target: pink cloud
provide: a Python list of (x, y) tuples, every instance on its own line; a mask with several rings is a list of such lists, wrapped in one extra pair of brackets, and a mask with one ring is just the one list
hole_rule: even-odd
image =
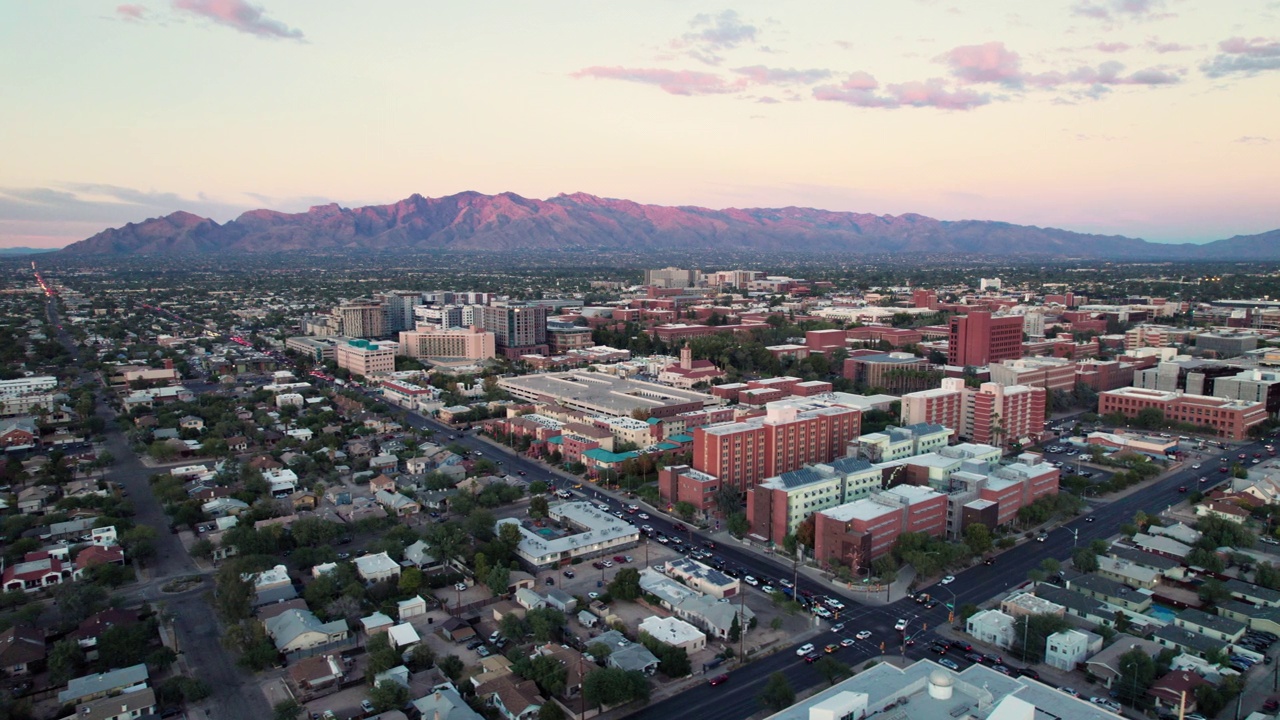
[(829, 70), (821, 69), (809, 69), (805, 70), (773, 68), (758, 65), (733, 69), (733, 72), (744, 76), (753, 83), (774, 85), (809, 84), (827, 79), (833, 74)]
[(905, 107), (930, 107), (947, 110), (968, 110), (987, 104), (991, 101), (991, 96), (965, 89), (950, 90), (941, 78), (887, 85), (882, 94), (876, 91), (879, 85), (875, 78), (864, 72), (855, 72), (840, 86), (831, 85), (816, 87), (813, 92), (814, 98), (821, 101), (839, 102), (857, 107), (895, 109)]
[(1233, 37), (1219, 43), (1220, 54), (1202, 65), (1202, 70), (1211, 77), (1220, 77), (1233, 74), (1251, 75), (1264, 71), (1280, 69), (1280, 40), (1258, 37), (1247, 39), (1243, 37)]
[(172, 0), (174, 9), (196, 15), (239, 31), (265, 38), (303, 39), (303, 34), (301, 30), (289, 27), (282, 22), (265, 17), (262, 8), (251, 5), (243, 0)]
[(687, 96), (733, 93), (744, 89), (747, 82), (745, 78), (731, 83), (716, 74), (692, 71), (651, 68), (634, 68), (593, 66), (573, 73), (572, 77), (581, 78), (585, 77), (625, 81), (656, 86), (669, 94)]
[(1107, 53), (1122, 53), (1131, 49), (1131, 46), (1122, 42), (1099, 42), (1094, 47), (1096, 50)]
[(979, 45), (955, 47), (939, 59), (950, 65), (952, 74), (963, 82), (970, 83), (993, 82), (1012, 85), (1021, 84), (1020, 55), (1007, 49), (1002, 42), (995, 41)]
[(133, 21), (139, 21), (144, 20), (147, 10), (144, 6), (132, 4), (123, 4), (116, 7), (116, 13), (120, 18)]

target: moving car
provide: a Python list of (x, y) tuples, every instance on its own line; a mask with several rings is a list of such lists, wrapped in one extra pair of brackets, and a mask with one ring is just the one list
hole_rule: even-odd
[(907, 619), (898, 619), (895, 624), (894, 629), (900, 632), (905, 631), (908, 623)]
[(824, 651), (829, 654), (836, 652), (839, 648), (839, 645), (832, 643), (834, 644), (828, 644), (824, 647)]
[(814, 651), (814, 645), (807, 643), (799, 647), (796, 651), (797, 656), (804, 656)]
[(727, 674), (722, 674), (712, 677), (709, 681), (709, 685), (713, 687), (724, 683), (728, 681), (730, 676)]
[(871, 631), (867, 630), (864, 630), (857, 633), (855, 637), (859, 640), (865, 640), (869, 639), (872, 635)]
[(804, 656), (805, 662), (811, 664), (816, 662), (820, 659), (820, 655), (815, 651), (808, 654)]
[(960, 669), (958, 664), (953, 660), (949, 658), (944, 657), (937, 660), (938, 664), (954, 671), (958, 671)]
[(855, 643), (853, 639), (847, 638), (843, 638), (840, 642), (840, 646), (844, 648), (852, 647)]

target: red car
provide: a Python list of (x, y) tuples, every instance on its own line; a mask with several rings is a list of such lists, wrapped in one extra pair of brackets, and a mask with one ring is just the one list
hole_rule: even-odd
[(1185, 486), (1179, 486), (1178, 491), (1181, 493), (1186, 493), (1187, 491), (1187, 487)]
[(722, 674), (714, 677), (709, 680), (709, 685), (716, 686), (724, 683), (728, 681), (730, 676), (727, 674)]
[(626, 557), (621, 555), (612, 557), (614, 562), (620, 564), (625, 564), (627, 561)]

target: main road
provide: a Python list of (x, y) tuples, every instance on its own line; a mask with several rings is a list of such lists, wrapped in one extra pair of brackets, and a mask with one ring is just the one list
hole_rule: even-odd
[[(202, 574), (176, 535), (169, 531), (169, 521), (160, 503), (151, 492), (149, 478), (152, 473), (133, 451), (116, 421), (117, 415), (100, 397), (94, 411), (105, 423), (105, 448), (116, 460), (104, 477), (124, 489), (134, 508), (136, 525), (153, 527), (157, 532), (154, 557), (145, 564), (151, 579), (143, 583), (144, 587), (125, 588), (125, 595), (144, 597), (159, 605), (175, 632), (182, 662), (191, 676), (206, 681), (213, 692), (204, 703), (206, 717), (246, 718), (269, 718), (272, 711), (252, 675), (236, 666), (234, 659), (220, 642), (222, 632), (203, 593), (185, 592), (169, 596), (154, 591), (167, 579)], [(79, 349), (60, 325), (54, 296), (50, 295), (47, 306), (49, 319), (74, 361), (79, 363)], [(94, 377), (82, 370), (81, 381), (92, 382)]]

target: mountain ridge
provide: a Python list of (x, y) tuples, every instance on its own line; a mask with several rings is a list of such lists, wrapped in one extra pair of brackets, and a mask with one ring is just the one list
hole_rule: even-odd
[(1039, 256), (1062, 258), (1194, 260), (1280, 260), (1280, 229), (1256, 235), (1232, 237), (1203, 244), (1161, 244), (1124, 236), (1087, 234), (1060, 229), (981, 220), (944, 221), (918, 214), (880, 215), (799, 207), (710, 209), (697, 206), (660, 206), (581, 193), (563, 193), (541, 201), (508, 192), (491, 195), (468, 191), (432, 199), (416, 193), (391, 204), (348, 208), (330, 202), (295, 214), (257, 208), (223, 224), (183, 211), (106, 230), (59, 251), (71, 255), (114, 255), (234, 252), (254, 253), (325, 250), (430, 251), (602, 251), (658, 252), (681, 249), (814, 252)]

